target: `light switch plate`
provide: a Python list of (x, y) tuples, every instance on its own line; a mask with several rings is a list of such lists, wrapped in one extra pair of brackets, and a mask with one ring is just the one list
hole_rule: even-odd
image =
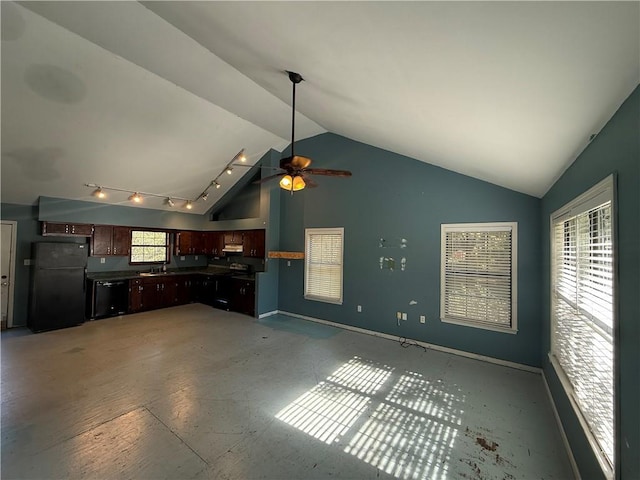
[(105, 264), (106, 260), (104, 257), (101, 257), (100, 259), (100, 263), (103, 264)]
[(24, 259), (24, 265), (26, 266), (30, 266), (32, 263), (31, 259)]

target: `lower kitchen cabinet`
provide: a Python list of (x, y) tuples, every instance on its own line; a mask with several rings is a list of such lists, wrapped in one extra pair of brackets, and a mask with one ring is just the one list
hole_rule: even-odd
[(135, 313), (144, 310), (143, 298), (142, 294), (144, 287), (141, 279), (133, 279), (129, 281), (129, 313)]
[(194, 301), (218, 308), (255, 316), (255, 282), (252, 280), (233, 278), (226, 275), (210, 275), (194, 274), (192, 275), (173, 275), (139, 278), (129, 280), (129, 313), (133, 313), (184, 304)]
[(230, 310), (252, 316), (255, 316), (255, 281), (233, 278), (231, 280), (231, 295)]

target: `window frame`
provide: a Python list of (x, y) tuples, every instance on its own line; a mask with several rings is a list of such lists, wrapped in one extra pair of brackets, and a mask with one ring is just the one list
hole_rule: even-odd
[[(517, 222), (482, 222), (480, 223), (467, 223), (441, 224), (441, 253), (440, 318), (441, 322), (503, 333), (514, 334), (518, 333), (517, 318), (517, 297), (518, 293), (517, 284), (518, 247)], [(510, 275), (511, 297), (510, 326), (494, 325), (474, 319), (467, 319), (456, 317), (447, 317), (445, 313), (446, 309), (446, 234), (451, 231), (468, 232), (511, 231), (511, 268)]]
[[(130, 234), (130, 241), (129, 264), (132, 265), (156, 265), (169, 264), (171, 261), (171, 234), (169, 231), (150, 228), (132, 228)], [(166, 253), (165, 260), (159, 261), (149, 261), (137, 262), (132, 260), (135, 247), (157, 247), (160, 245), (134, 245), (133, 240), (134, 232), (143, 232), (164, 233), (166, 236), (166, 242), (164, 246)]]
[[(344, 227), (334, 227), (330, 228), (305, 228), (305, 252), (304, 275), (304, 298), (307, 300), (317, 301), (331, 304), (342, 305), (344, 297), (344, 248), (345, 244), (344, 233)], [(341, 241), (340, 264), (340, 294), (339, 298), (335, 297), (326, 297), (308, 292), (309, 283), (308, 276), (310, 262), (309, 247), (309, 237), (312, 235), (340, 235)]]
[[(550, 340), (550, 348), (548, 355), (550, 363), (559, 380), (579, 423), (605, 477), (610, 480), (615, 478), (615, 473), (618, 454), (618, 444), (617, 433), (619, 428), (618, 411), (618, 363), (617, 355), (619, 343), (618, 337), (617, 286), (617, 231), (615, 191), (615, 175), (610, 175), (549, 215), (549, 237), (550, 253), (549, 288), (550, 308), (549, 312), (550, 328), (549, 336)], [(612, 347), (613, 391), (613, 458), (610, 462), (592, 431), (575, 396), (574, 388), (567, 374), (555, 354), (558, 341), (555, 332), (555, 315), (556, 301), (554, 293), (556, 282), (554, 275), (556, 268), (555, 225), (588, 212), (607, 201), (610, 201), (611, 217), (612, 284)]]

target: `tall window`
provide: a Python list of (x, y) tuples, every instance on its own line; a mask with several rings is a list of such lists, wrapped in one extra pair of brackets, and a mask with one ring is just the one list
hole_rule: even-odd
[(517, 223), (503, 223), (457, 224), (441, 224), (441, 321), (449, 323), (453, 323), (511, 333), (516, 333), (516, 307)]
[(139, 263), (165, 263), (169, 262), (169, 233), (160, 231), (149, 231), (133, 230), (131, 236), (131, 246), (130, 263), (134, 264)]
[(339, 304), (343, 302), (343, 250), (344, 228), (310, 228), (305, 230), (305, 290), (304, 297), (307, 299)]
[(552, 307), (551, 360), (605, 472), (612, 476), (614, 457), (614, 286), (613, 226), (612, 213), (613, 179), (609, 177), (555, 213), (551, 215), (552, 268), (551, 289)]

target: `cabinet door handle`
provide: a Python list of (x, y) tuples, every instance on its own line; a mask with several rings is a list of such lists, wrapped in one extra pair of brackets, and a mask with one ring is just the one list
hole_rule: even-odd
[(113, 254), (116, 255), (117, 251), (117, 247), (113, 247)]

